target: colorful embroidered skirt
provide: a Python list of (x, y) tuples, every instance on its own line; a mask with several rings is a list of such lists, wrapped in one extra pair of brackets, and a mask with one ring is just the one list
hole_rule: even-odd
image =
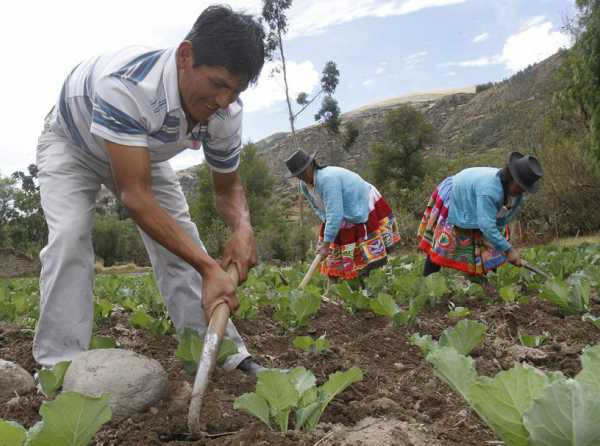
[[(455, 226), (447, 222), (448, 212), (452, 187), (452, 177), (447, 177), (434, 191), (428, 203), (418, 230), (419, 248), (426, 253), (432, 262), (441, 266), (456, 269), (472, 275), (483, 275), (507, 262), (503, 253), (492, 246), (484, 237), (479, 229), (466, 229)], [(509, 240), (509, 229), (507, 225), (500, 232)]]
[[(397, 224), (389, 205), (376, 188), (372, 187), (369, 196), (369, 207), (370, 211), (367, 222), (363, 224), (354, 224), (343, 222), (335, 241), (330, 244), (331, 252), (321, 265), (321, 274), (346, 279), (352, 279), (386, 263), (388, 252), (400, 239)], [(323, 240), (325, 224), (321, 224), (319, 243)]]

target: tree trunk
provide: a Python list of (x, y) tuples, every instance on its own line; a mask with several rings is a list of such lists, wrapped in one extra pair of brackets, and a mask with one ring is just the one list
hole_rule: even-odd
[[(289, 89), (287, 79), (286, 59), (285, 58), (283, 47), (281, 32), (282, 31), (278, 30), (279, 45), (280, 55), (282, 63), (282, 67), (285, 91), (286, 99), (289, 115), (289, 119), (292, 135), (292, 139), (294, 146), (297, 146), (296, 139), (294, 123), (295, 118), (292, 110), (291, 103), (289, 95)], [(304, 201), (299, 189), (298, 190), (298, 202), (300, 214), (300, 223), (303, 234), (303, 229), (305, 225), (304, 212)], [(304, 253), (302, 253), (302, 257), (304, 257)], [(296, 147), (297, 150), (300, 147)]]
[(281, 31), (278, 31), (280, 56), (282, 63), (283, 76), (287, 106), (288, 106), (289, 118), (292, 134), (292, 135), (295, 140), (294, 116), (291, 105), (289, 94), (289, 89), (287, 79), (286, 60), (284, 55)]

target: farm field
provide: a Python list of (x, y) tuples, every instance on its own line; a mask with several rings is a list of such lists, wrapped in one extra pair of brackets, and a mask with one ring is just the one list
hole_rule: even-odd
[[(203, 404), (203, 429), (211, 435), (203, 440), (192, 440), (187, 434), (188, 399), (194, 375), (187, 372), (179, 344), (150, 274), (97, 277), (95, 291), (95, 339), (98, 346), (116, 345), (158, 360), (169, 375), (169, 397), (144, 413), (121, 422), (108, 422), (97, 432), (93, 445), (340, 445), (345, 444), (474, 446), (493, 444), (519, 445), (519, 435), (535, 431), (528, 422), (517, 421), (511, 428), (496, 422), (495, 408), (486, 407), (467, 389), (473, 366), (480, 379), (476, 385), (481, 390), (491, 377), (520, 363), (531, 366), (515, 370), (514, 392), (521, 387), (516, 375), (532, 373), (527, 380), (546, 380), (528, 403), (553, 404), (541, 393), (554, 383), (585, 383), (591, 398), (600, 393), (600, 386), (585, 378), (591, 373), (582, 373), (581, 357), (586, 347), (600, 344), (600, 310), (596, 289), (600, 276), (600, 244), (586, 244), (577, 246), (548, 246), (525, 249), (524, 257), (553, 277), (549, 281), (524, 269), (507, 266), (491, 276), (498, 293), (489, 297), (481, 286), (454, 272), (443, 271), (426, 279), (421, 277), (422, 259), (415, 255), (398, 255), (386, 267), (371, 274), (362, 292), (356, 285), (336, 284), (323, 300), (324, 280), (316, 277), (304, 292), (295, 289), (307, 268), (307, 264), (281, 268), (258, 266), (240, 292), (241, 307), (234, 319), (255, 358), (268, 367), (304, 367), (313, 373), (321, 385), (331, 374), (357, 367), (364, 377), (337, 394), (324, 411), (314, 431), (297, 430), (291, 415), (288, 432), (278, 432), (278, 425), (271, 420), (270, 427), (245, 411), (233, 409), (237, 398), (256, 389), (255, 380), (238, 371), (227, 373), (217, 370)], [(30, 351), (37, 311), (38, 289), (35, 279), (19, 279), (0, 283), (0, 358), (18, 363), (32, 374), (37, 370)], [(16, 421), (28, 429), (41, 418), (38, 412), (45, 398), (37, 393), (0, 401), (0, 419)], [(587, 351), (587, 372), (600, 370), (593, 349)], [(513, 376), (503, 381), (510, 394)], [(538, 426), (557, 421), (538, 419)], [(527, 412), (526, 420), (535, 418), (536, 413)]]

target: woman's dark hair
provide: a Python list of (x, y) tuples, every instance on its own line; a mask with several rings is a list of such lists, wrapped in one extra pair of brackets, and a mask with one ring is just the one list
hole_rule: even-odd
[(313, 166), (315, 170), (317, 170), (321, 169), (325, 167), (327, 167), (327, 165), (322, 165), (318, 163), (316, 159), (314, 159), (313, 162)]
[(508, 201), (509, 195), (509, 189), (510, 183), (513, 181), (513, 177), (509, 170), (508, 165), (507, 165), (500, 170), (500, 177), (503, 190), (504, 198), (504, 205), (506, 205)]
[(256, 83), (263, 66), (265, 56), (264, 43), (265, 34), (262, 25), (250, 15), (234, 12), (229, 6), (215, 5), (207, 8), (201, 13), (186, 37), (192, 44), (194, 55), (194, 68), (202, 65), (213, 66), (223, 66), (230, 72), (242, 78), (242, 85)]

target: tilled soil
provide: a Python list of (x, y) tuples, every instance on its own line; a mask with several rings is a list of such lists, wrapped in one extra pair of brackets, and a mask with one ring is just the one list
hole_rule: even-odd
[[(99, 333), (115, 337), (121, 346), (158, 360), (168, 372), (170, 383), (170, 398), (144, 413), (119, 423), (110, 423), (102, 428), (94, 441), (97, 446), (130, 445), (313, 445), (325, 446), (359, 444), (363, 445), (438, 446), (480, 446), (497, 440), (493, 433), (485, 426), (462, 399), (434, 376), (419, 349), (410, 344), (409, 337), (416, 332), (437, 338), (445, 328), (456, 323), (447, 318), (448, 307), (445, 302), (424, 311), (416, 325), (405, 327), (393, 327), (388, 319), (365, 312), (353, 314), (333, 302), (324, 302), (319, 313), (308, 326), (293, 333), (286, 332), (264, 310), (256, 320), (237, 321), (237, 325), (258, 362), (273, 367), (303, 366), (313, 371), (321, 384), (333, 372), (356, 366), (364, 371), (364, 379), (337, 396), (325, 411), (318, 429), (315, 433), (276, 433), (254, 418), (233, 409), (233, 402), (240, 394), (254, 390), (254, 381), (240, 372), (216, 372), (203, 404), (203, 427), (210, 436), (200, 439), (191, 438), (187, 433), (186, 419), (193, 376), (188, 375), (174, 354), (178, 341), (172, 336), (156, 338), (147, 332), (131, 328), (124, 314), (115, 314)], [(580, 370), (579, 355), (584, 347), (600, 342), (600, 330), (581, 320), (581, 316), (562, 317), (555, 306), (535, 300), (522, 305), (471, 301), (465, 304), (471, 311), (470, 319), (482, 321), (489, 326), (484, 346), (472, 353), (480, 374), (491, 375), (511, 367), (515, 361), (527, 362), (545, 370), (559, 370), (572, 377)], [(36, 366), (31, 356), (32, 333), (15, 326), (0, 325), (0, 358), (18, 363), (33, 374)], [(40, 395), (26, 395), (7, 401), (0, 401), (0, 418), (18, 421), (28, 427), (40, 419), (38, 411), (43, 399)], [(330, 350), (321, 354), (306, 354), (291, 346), (294, 336), (307, 334), (314, 336), (326, 335), (331, 344)], [(543, 347), (534, 351), (518, 347), (518, 329), (534, 334), (550, 332), (550, 338)], [(593, 312), (600, 315), (600, 306), (596, 305)]]

